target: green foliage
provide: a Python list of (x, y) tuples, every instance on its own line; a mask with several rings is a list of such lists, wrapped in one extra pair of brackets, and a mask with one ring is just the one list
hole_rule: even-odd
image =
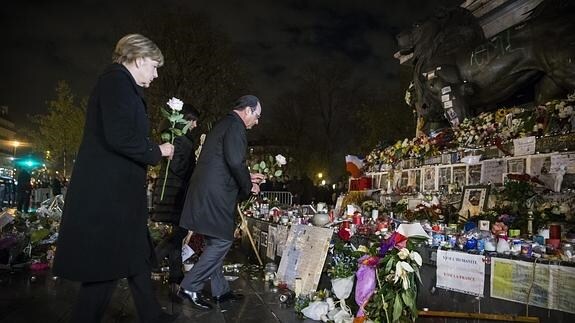
[(48, 108), (47, 113), (29, 117), (30, 122), (35, 126), (27, 130), (30, 135), (35, 150), (43, 154), (48, 150), (52, 159), (47, 162), (53, 162), (55, 167), (59, 168), (64, 167), (64, 160), (66, 160), (66, 168), (71, 168), (73, 158), (77, 153), (81, 142), (85, 119), (85, 114), (87, 102), (86, 99), (77, 100), (72, 92), (70, 87), (66, 81), (59, 81), (55, 90), (56, 94), (56, 98), (47, 102)]

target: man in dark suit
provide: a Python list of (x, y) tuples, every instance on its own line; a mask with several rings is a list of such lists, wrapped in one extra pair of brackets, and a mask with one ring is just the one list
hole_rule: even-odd
[(265, 178), (262, 174), (250, 174), (245, 161), (247, 146), (246, 130), (256, 125), (261, 114), (261, 106), (259, 101), (254, 95), (247, 95), (239, 98), (234, 104), (233, 110), (220, 120), (207, 136), (189, 185), (179, 226), (203, 235), (206, 245), (202, 254), (194, 266), (185, 276), (180, 285), (179, 295), (190, 302), (193, 307), (209, 311), (213, 306), (201, 294), (206, 280), (211, 279), (211, 290), (214, 301), (219, 302), (239, 299), (243, 296), (232, 292), (223, 274), (223, 260), (233, 243), (234, 223), (237, 199), (245, 199), (252, 193), (260, 193), (259, 183)]
[(151, 278), (151, 266), (153, 250), (147, 226), (148, 214), (146, 199), (146, 180), (147, 166), (159, 163), (162, 156), (171, 158), (174, 146), (168, 143), (160, 145), (151, 142), (148, 136), (149, 125), (143, 91), (157, 76), (157, 68), (163, 64), (163, 56), (160, 50), (152, 41), (141, 35), (131, 34), (120, 39), (116, 46), (113, 56), (114, 63), (101, 75), (89, 99), (83, 136), (66, 196), (53, 268), (54, 274), (63, 278), (82, 282), (77, 302), (72, 314), (71, 322), (100, 322), (119, 279), (127, 278), (138, 314), (140, 322), (167, 322), (176, 318), (163, 312), (154, 294)]

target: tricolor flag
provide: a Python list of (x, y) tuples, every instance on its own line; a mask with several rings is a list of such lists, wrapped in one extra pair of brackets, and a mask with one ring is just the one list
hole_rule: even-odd
[(346, 158), (346, 170), (351, 173), (352, 178), (357, 178), (361, 177), (362, 173), (362, 169), (364, 165), (363, 159), (361, 159), (358, 157), (354, 155), (347, 155)]

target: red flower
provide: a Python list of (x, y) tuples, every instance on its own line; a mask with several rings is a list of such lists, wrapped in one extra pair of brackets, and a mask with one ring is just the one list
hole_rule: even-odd
[(343, 227), (338, 231), (338, 235), (343, 241), (347, 242), (350, 241), (351, 235), (351, 230), (348, 228), (343, 228)]

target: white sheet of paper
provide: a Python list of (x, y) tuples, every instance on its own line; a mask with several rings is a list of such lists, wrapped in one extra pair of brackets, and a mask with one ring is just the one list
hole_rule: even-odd
[(529, 137), (519, 138), (513, 140), (514, 148), (514, 156), (520, 156), (534, 154), (535, 152), (536, 139), (533, 135)]
[(191, 247), (186, 244), (185, 243), (182, 247), (182, 254), (181, 252), (182, 258), (182, 262), (185, 261), (195, 254), (195, 252)]
[(420, 223), (404, 223), (400, 224), (396, 231), (406, 237), (414, 237), (429, 238), (429, 236), (425, 230), (423, 228)]

